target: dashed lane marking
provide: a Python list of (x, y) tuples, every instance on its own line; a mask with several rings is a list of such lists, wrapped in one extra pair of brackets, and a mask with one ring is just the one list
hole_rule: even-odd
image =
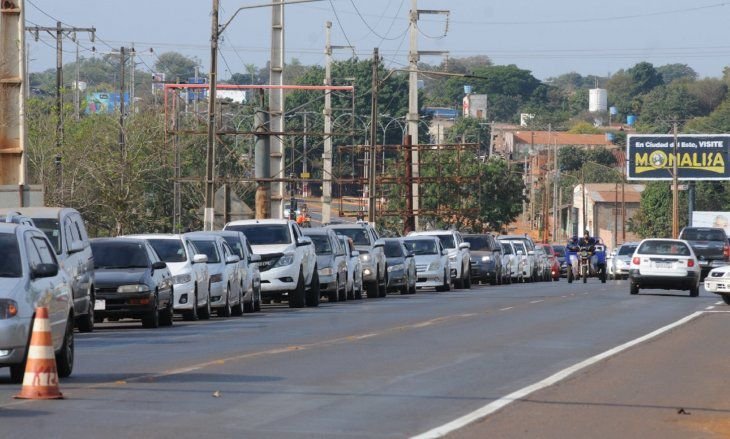
[(529, 302), (530, 304), (534, 304), (544, 302), (544, 300), (537, 300)]
[(507, 308), (503, 308), (498, 311), (505, 311), (513, 309), (515, 307), (505, 307)]

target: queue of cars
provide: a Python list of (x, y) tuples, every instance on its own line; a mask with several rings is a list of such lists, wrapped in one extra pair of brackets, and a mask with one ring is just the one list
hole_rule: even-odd
[[(0, 367), (9, 367), (12, 381), (22, 380), (35, 307), (48, 306), (59, 377), (69, 376), (74, 366), (74, 327), (87, 333), (104, 320), (140, 319), (144, 328), (173, 325), (176, 312), (186, 320), (210, 319), (213, 313), (222, 318), (260, 311), (262, 303), (287, 301), (290, 308), (317, 307), (323, 297), (332, 302), (382, 297), (389, 293), (412, 294), (424, 287), (446, 292), (454, 288), (471, 288), (472, 281), (494, 284), (559, 280), (566, 267), (565, 247), (534, 243), (527, 235), (462, 234), (453, 230), (420, 231), (398, 238), (382, 238), (370, 224), (361, 222), (302, 229), (292, 220), (246, 220), (227, 223), (222, 231), (135, 235), (89, 239), (78, 211), (66, 208), (36, 208), (0, 213), (5, 222), (0, 223), (0, 312)], [(703, 270), (730, 258), (730, 245), (721, 246), (723, 255), (704, 264), (691, 241), (651, 238), (637, 243), (626, 243), (616, 250), (609, 266), (613, 278), (628, 276), (631, 295), (648, 288), (687, 289), (691, 296), (698, 296)], [(725, 265), (709, 271), (704, 284), (707, 290), (720, 295), (730, 305), (730, 266)], [(713, 246), (702, 239), (715, 237), (714, 231), (685, 231), (697, 239), (704, 250)]]

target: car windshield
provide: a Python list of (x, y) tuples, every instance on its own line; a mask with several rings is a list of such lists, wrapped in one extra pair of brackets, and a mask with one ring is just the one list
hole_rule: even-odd
[(489, 250), (489, 246), (488, 241), (485, 236), (465, 236), (464, 239), (466, 242), (470, 244), (470, 249), (478, 251), (481, 250)]
[(436, 241), (429, 239), (418, 239), (410, 240), (410, 239), (403, 242), (408, 250), (416, 255), (433, 255), (438, 254), (438, 247)]
[(349, 237), (353, 241), (354, 245), (368, 246), (372, 244), (371, 243), (368, 234), (366, 230), (362, 228), (339, 228), (335, 231), (339, 234)]
[(688, 229), (683, 232), (681, 239), (692, 241), (725, 241), (727, 237), (724, 231), (720, 230), (710, 229)]
[(48, 239), (53, 246), (57, 254), (61, 254), (61, 246), (59, 224), (59, 220), (52, 218), (33, 218), (34, 223), (36, 227), (45, 233)]
[(437, 235), (437, 236), (441, 242), (444, 248), (448, 249), (452, 249), (456, 247), (455, 244), (454, 237), (450, 234), (446, 235)]
[(224, 236), (224, 239), (239, 258), (239, 259), (244, 260), (244, 252), (241, 240), (234, 236)]
[(217, 249), (214, 241), (208, 240), (193, 240), (191, 241), (197, 250), (199, 254), (203, 254), (207, 256), (208, 260), (208, 263), (220, 263), (221, 260)]
[(22, 277), (22, 268), (19, 247), (15, 234), (0, 234), (0, 252), (3, 256), (0, 260), (0, 277), (7, 278), (17, 278)]
[(565, 248), (562, 246), (553, 246), (553, 248), (554, 252), (557, 257), (564, 257), (565, 255)]
[(384, 251), (386, 258), (394, 258), (403, 256), (403, 252), (402, 247), (400, 242), (396, 241), (385, 241)]
[(328, 235), (306, 235), (313, 241), (315, 248), (315, 252), (317, 255), (332, 254), (332, 247)]
[(97, 242), (91, 241), (92, 253), (94, 257), (94, 269), (116, 269), (139, 268), (147, 268), (149, 264), (147, 253), (143, 244), (135, 242), (117, 241), (107, 241)]
[(502, 250), (504, 254), (508, 255), (513, 254), (512, 248), (511, 245), (510, 245), (506, 243), (501, 243)]
[(641, 244), (638, 250), (638, 254), (659, 255), (682, 256), (689, 256), (691, 255), (689, 247), (681, 242), (673, 241), (654, 240), (650, 241), (647, 241)]
[(227, 230), (241, 231), (252, 245), (270, 245), (291, 244), (291, 239), (287, 224), (249, 224), (245, 225), (236, 225), (227, 227)]
[(177, 239), (148, 239), (148, 241), (153, 248), (160, 259), (167, 263), (184, 262), (188, 260), (181, 240)]
[(526, 254), (525, 245), (521, 242), (513, 242), (513, 245), (515, 249), (516, 252), (522, 251), (524, 255), (525, 252)]
[(619, 248), (618, 255), (632, 255), (636, 249), (638, 247), (635, 245), (624, 245)]

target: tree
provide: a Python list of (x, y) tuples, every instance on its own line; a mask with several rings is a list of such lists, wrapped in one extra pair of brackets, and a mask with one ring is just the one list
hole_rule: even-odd
[[(640, 208), (628, 222), (627, 226), (628, 230), (638, 235), (642, 238), (667, 238), (671, 237), (672, 229), (672, 194), (669, 182), (659, 181), (653, 181), (648, 183), (641, 197)], [(685, 193), (680, 193), (680, 204), (679, 208), (680, 218), (680, 224), (686, 224), (687, 213)]]
[(165, 73), (167, 81), (186, 81), (190, 78), (195, 76), (196, 71), (196, 67), (200, 65), (199, 61), (185, 56), (177, 52), (166, 52), (159, 55), (154, 65), (155, 69), (159, 72)]
[(686, 84), (687, 92), (696, 100), (698, 107), (697, 115), (702, 116), (706, 116), (719, 106), (726, 97), (728, 92), (728, 85), (719, 79), (711, 78), (706, 78), (701, 80), (690, 82)]
[(627, 71), (633, 82), (632, 94), (638, 95), (647, 93), (656, 87), (664, 84), (661, 76), (651, 63), (645, 62), (640, 62)]
[(586, 122), (578, 122), (572, 126), (568, 132), (574, 134), (602, 134), (602, 131), (598, 129), (590, 123)]
[(699, 104), (695, 96), (689, 93), (686, 84), (676, 82), (667, 86), (660, 86), (655, 88), (644, 96), (640, 119), (642, 131), (651, 132), (668, 132), (671, 127), (674, 120), (684, 120), (689, 119), (699, 114)]
[(665, 85), (678, 80), (686, 80), (693, 81), (697, 79), (698, 75), (693, 69), (686, 64), (675, 63), (661, 66), (656, 68), (657, 72), (661, 77)]

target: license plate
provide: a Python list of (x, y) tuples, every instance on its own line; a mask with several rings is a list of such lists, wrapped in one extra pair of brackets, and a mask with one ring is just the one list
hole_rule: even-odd
[(97, 299), (96, 301), (95, 299), (94, 310), (105, 310), (105, 300), (101, 299)]
[(659, 268), (665, 268), (667, 269), (672, 268), (672, 264), (670, 263), (666, 263), (658, 262), (657, 264), (656, 262), (656, 267)]

